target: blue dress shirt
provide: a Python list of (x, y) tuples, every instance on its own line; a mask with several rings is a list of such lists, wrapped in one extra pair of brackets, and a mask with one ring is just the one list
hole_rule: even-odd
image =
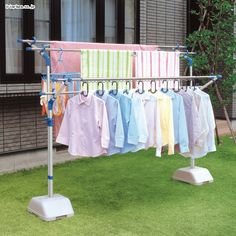
[(103, 93), (102, 97), (99, 93), (95, 92), (96, 96), (104, 101), (106, 106), (108, 118), (109, 127), (110, 135), (110, 141), (107, 153), (108, 155), (112, 155), (121, 152), (121, 148), (123, 148), (124, 144), (124, 133), (122, 119), (120, 106), (119, 101), (108, 94)]
[(131, 151), (133, 151), (136, 147), (138, 143), (139, 139), (138, 131), (135, 116), (134, 108), (132, 104), (131, 98), (122, 94), (118, 92), (115, 96), (110, 90), (109, 94), (118, 100), (120, 105), (122, 117), (122, 121), (123, 125), (125, 139), (123, 148), (121, 149), (121, 153), (125, 153)]

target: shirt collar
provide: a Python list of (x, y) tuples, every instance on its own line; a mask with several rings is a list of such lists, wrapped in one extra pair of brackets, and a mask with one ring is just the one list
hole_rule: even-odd
[(168, 89), (168, 90), (165, 94), (169, 96), (170, 97), (172, 98), (170, 99), (175, 99), (176, 97), (175, 91), (174, 93), (172, 90)]
[(104, 92), (103, 95), (101, 90), (97, 90), (97, 92), (96, 90), (94, 94), (96, 94), (94, 95), (106, 102), (107, 100), (108, 95)]
[(78, 99), (78, 104), (80, 105), (84, 103), (85, 104), (88, 106), (90, 105), (92, 99), (92, 95), (88, 95), (87, 97), (83, 95), (80, 93), (79, 92)]

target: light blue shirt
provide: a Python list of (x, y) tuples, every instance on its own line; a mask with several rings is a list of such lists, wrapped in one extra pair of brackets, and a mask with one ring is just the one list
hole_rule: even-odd
[(138, 151), (142, 149), (145, 149), (145, 146), (147, 142), (148, 136), (148, 131), (145, 113), (144, 104), (142, 97), (142, 94), (137, 93), (133, 90), (131, 90), (127, 96), (131, 98), (135, 116), (137, 128), (138, 137), (139, 137), (137, 146), (136, 147), (134, 151)]
[(164, 93), (170, 97), (171, 97), (172, 101), (173, 112), (174, 128), (174, 134), (175, 144), (179, 144), (180, 149), (180, 153), (184, 153), (189, 152), (189, 142), (187, 125), (185, 111), (183, 99), (181, 95), (177, 94), (171, 90), (170, 89)]
[(121, 113), (122, 117), (122, 121), (124, 132), (125, 139), (124, 140), (124, 145), (122, 149), (121, 148), (121, 153), (125, 153), (131, 151), (133, 151), (136, 147), (138, 143), (139, 139), (138, 131), (135, 116), (134, 108), (132, 104), (131, 98), (120, 93), (117, 93), (115, 96), (110, 90), (109, 94), (118, 100), (120, 105)]
[(121, 111), (119, 101), (108, 94), (104, 93), (101, 97), (98, 93), (94, 92), (96, 96), (104, 101), (106, 106), (108, 119), (110, 135), (110, 141), (107, 153), (108, 155), (112, 155), (121, 152), (121, 148), (125, 147), (124, 146), (124, 133), (122, 119)]

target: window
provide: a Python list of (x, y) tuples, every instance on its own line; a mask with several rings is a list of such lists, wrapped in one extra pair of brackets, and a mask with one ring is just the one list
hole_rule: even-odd
[(117, 43), (137, 43), (137, 31), (139, 8), (139, 1), (131, 0), (61, 0), (61, 39), (67, 41), (94, 42)]
[[(4, 83), (12, 83), (39, 82), (40, 77), (39, 73), (43, 72), (44, 68), (44, 63), (41, 57), (35, 51), (35, 55), (24, 50), (27, 46), (16, 42), (18, 38), (31, 39), (34, 35), (39, 39), (48, 40), (56, 35), (55, 31), (58, 30), (58, 27), (50, 27), (56, 23), (55, 16), (57, 9), (57, 0), (1, 0), (0, 3), (0, 60), (1, 61), (0, 68), (0, 81)], [(27, 9), (6, 9), (4, 4), (19, 5), (27, 5), (31, 6), (31, 4), (35, 5), (35, 10)], [(50, 11), (54, 8), (54, 12)]]
[[(11, 73), (13, 74), (18, 73), (22, 73), (23, 58), (22, 57), (22, 45), (18, 44), (16, 40), (17, 38), (22, 37), (22, 33), (23, 17), (22, 11), (18, 10), (7, 10), (6, 8), (5, 15), (5, 31), (6, 47), (5, 51), (6, 59), (6, 73)], [(17, 0), (13, 2), (15, 4), (22, 4), (22, 0)], [(6, 3), (7, 4), (13, 3), (11, 0), (7, 0)]]
[(137, 6), (135, 5), (137, 1), (133, 0), (125, 0), (125, 43), (132, 44), (136, 42), (135, 27), (135, 18), (136, 20), (135, 10)]
[[(50, 21), (50, 9), (49, 0), (42, 0), (38, 1), (35, 1), (34, 20), (34, 28), (35, 34), (34, 32), (35, 37), (39, 39), (48, 40), (50, 39), (49, 35)], [(40, 53), (35, 52), (35, 73), (43, 73), (41, 72), (45, 70), (45, 64), (42, 58), (39, 54)]]
[[(0, 81), (3, 83), (13, 83), (40, 82), (40, 73), (44, 72), (45, 68), (44, 62), (40, 55), (36, 52), (34, 54), (26, 51), (26, 46), (16, 42), (17, 38), (30, 39), (34, 36), (39, 39), (48, 40), (78, 41), (85, 42), (127, 43), (138, 43), (137, 39), (139, 14), (139, 0), (47, 0), (0, 0), (0, 69)], [(5, 4), (32, 5), (36, 5), (34, 10), (25, 9), (21, 10), (5, 9)]]
[(105, 0), (105, 42), (108, 43), (116, 43), (117, 41), (117, 11), (116, 11), (118, 6), (116, 0)]
[(61, 39), (64, 41), (73, 41), (92, 42), (96, 42), (96, 0), (61, 0), (61, 29), (62, 35)]

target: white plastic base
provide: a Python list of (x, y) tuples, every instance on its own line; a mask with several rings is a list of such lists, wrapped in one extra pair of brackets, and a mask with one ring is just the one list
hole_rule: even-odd
[(38, 216), (43, 220), (47, 221), (51, 221), (59, 219), (66, 217), (70, 217), (74, 215), (74, 213), (70, 200), (67, 198), (58, 194), (56, 194), (51, 197), (45, 196), (33, 197), (31, 200), (28, 207), (28, 211)]
[(193, 168), (189, 167), (185, 167), (187, 168), (181, 168), (176, 171), (173, 176), (173, 179), (176, 180), (185, 182), (191, 184), (196, 185), (200, 185), (213, 182), (213, 178), (208, 169), (200, 167), (195, 167)]

